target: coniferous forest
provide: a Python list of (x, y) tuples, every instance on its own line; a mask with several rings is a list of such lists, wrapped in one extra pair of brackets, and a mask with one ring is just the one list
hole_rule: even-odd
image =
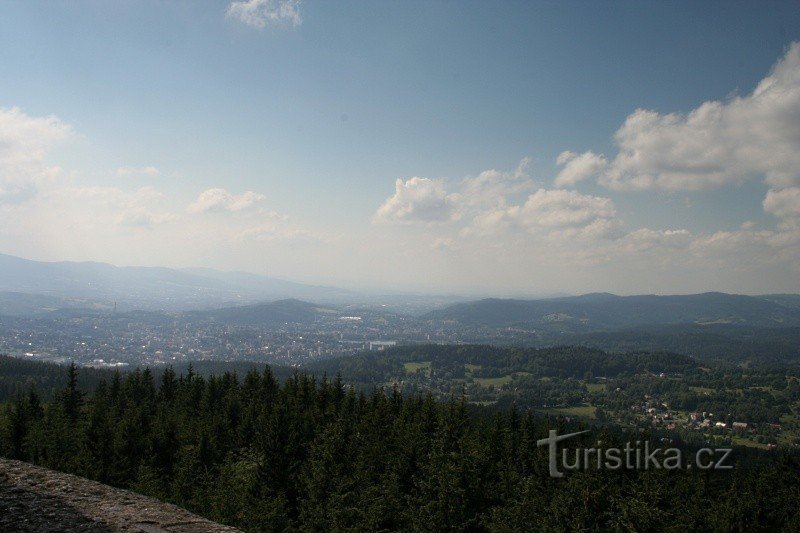
[[(252, 531), (316, 530), (468, 530), (475, 531), (556, 530), (800, 530), (800, 479), (797, 475), (800, 459), (793, 451), (737, 450), (733, 471), (575, 471), (558, 480), (548, 477), (547, 448), (535, 445), (551, 428), (578, 430), (563, 419), (540, 418), (512, 407), (504, 411), (484, 411), (456, 396), (444, 401), (376, 389), (372, 394), (358, 393), (339, 379), (317, 378), (298, 373), (279, 383), (268, 367), (239, 376), (231, 372), (203, 378), (191, 369), (179, 376), (169, 368), (156, 380), (149, 369), (102, 380), (90, 395), (79, 389), (77, 370), (72, 366), (62, 390), (45, 403), (34, 388), (16, 396), (0, 413), (0, 452), (4, 455), (122, 487), (175, 503), (214, 520)], [(610, 428), (598, 429), (588, 439), (620, 443), (629, 437)]]

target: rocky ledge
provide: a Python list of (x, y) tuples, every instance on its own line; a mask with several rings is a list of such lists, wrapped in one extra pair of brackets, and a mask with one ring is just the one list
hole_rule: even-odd
[(164, 503), (129, 491), (118, 489), (75, 476), (52, 471), (19, 461), (0, 459), (0, 531), (39, 532), (43, 531), (140, 532), (233, 532), (237, 529), (211, 522), (174, 505)]

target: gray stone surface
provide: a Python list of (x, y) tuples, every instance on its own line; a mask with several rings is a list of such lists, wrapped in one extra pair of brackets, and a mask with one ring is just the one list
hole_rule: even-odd
[(236, 529), (211, 522), (174, 505), (164, 503), (129, 491), (118, 489), (82, 478), (41, 468), (24, 462), (0, 459), (0, 532), (110, 532), (115, 531), (152, 533), (161, 532), (234, 532)]

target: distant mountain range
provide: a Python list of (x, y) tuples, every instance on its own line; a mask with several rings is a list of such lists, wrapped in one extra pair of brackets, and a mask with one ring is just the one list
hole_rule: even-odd
[(113, 303), (105, 303), (83, 298), (73, 298), (36, 294), (32, 294), (8, 291), (9, 292), (0, 292), (0, 315), (32, 317), (50, 314), (56, 312), (73, 310), (86, 312), (97, 311), (109, 311), (113, 309)]
[(310, 323), (322, 313), (332, 312), (332, 308), (347, 309), (345, 305), (366, 305), (378, 314), (388, 312), (419, 316), (414, 310), (446, 305), (419, 317), (424, 321), (450, 321), (466, 326), (509, 327), (561, 334), (629, 330), (633, 328), (682, 324), (698, 325), (800, 328), (800, 295), (786, 294), (751, 296), (718, 293), (666, 296), (647, 295), (621, 296), (605, 293), (593, 293), (580, 296), (539, 299), (488, 299), (451, 304), (457, 297), (403, 296), (369, 296), (337, 288), (297, 283), (244, 272), (226, 272), (203, 268), (177, 269), (154, 267), (118, 267), (110, 264), (89, 262), (41, 262), (0, 254), (0, 315), (37, 316), (58, 311), (71, 314), (86, 312), (110, 312), (117, 301), (120, 313), (136, 309), (180, 312), (192, 319), (247, 325), (273, 325), (287, 322)]
[(469, 326), (538, 328), (574, 332), (612, 330), (641, 326), (679, 324), (723, 324), (768, 327), (787, 327), (800, 326), (800, 295), (786, 295), (744, 296), (712, 292), (693, 295), (659, 296), (653, 295), (621, 296), (605, 293), (594, 293), (581, 296), (536, 300), (489, 299), (452, 305), (426, 314), (422, 318), (427, 320), (452, 321)]
[(121, 308), (180, 310), (211, 308), (234, 303), (253, 303), (259, 301), (298, 298), (324, 302), (344, 302), (354, 299), (355, 293), (342, 289), (298, 283), (242, 272), (225, 272), (208, 269), (176, 269), (156, 267), (119, 267), (105, 263), (87, 262), (41, 262), (0, 254), (0, 293), (6, 293), (0, 300), (0, 313), (11, 310), (19, 299), (19, 310), (36, 308), (37, 304), (29, 298), (14, 295), (26, 294), (51, 297), (50, 301), (40, 300), (41, 307), (73, 307), (80, 301), (86, 301), (88, 307), (112, 305), (117, 300)]

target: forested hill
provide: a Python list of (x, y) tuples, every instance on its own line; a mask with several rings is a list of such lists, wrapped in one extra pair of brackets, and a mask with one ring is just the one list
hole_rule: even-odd
[[(45, 399), (54, 398), (68, 380), (69, 366), (60, 364), (13, 357), (0, 354), (0, 404), (12, 400), (19, 394), (26, 394), (33, 388)], [(245, 361), (196, 361), (177, 364), (169, 368), (179, 376), (191, 374), (199, 376), (220, 375), (227, 372), (241, 376), (252, 370), (263, 371), (265, 364)], [(83, 367), (79, 369), (77, 386), (84, 392), (92, 392), (101, 381), (111, 382), (118, 371), (110, 369), (99, 369)], [(293, 374), (296, 370), (292, 368), (272, 365), (272, 373), (279, 381), (283, 381)], [(159, 379), (167, 368), (155, 367), (148, 370), (155, 379)], [(123, 374), (136, 372), (137, 367), (120, 367), (119, 372)], [(141, 373), (145, 369), (138, 369)]]
[(493, 327), (514, 326), (525, 326), (577, 331), (590, 331), (636, 327), (642, 325), (659, 325), (692, 323), (707, 324), (727, 324), (772, 327), (800, 326), (800, 308), (794, 295), (760, 296), (749, 296), (718, 293), (706, 293), (693, 295), (659, 296), (652, 295), (624, 296), (603, 293), (571, 297), (537, 300), (489, 299), (453, 305), (427, 314), (423, 318), (442, 321), (454, 321), (464, 325)]
[[(53, 397), (56, 392), (62, 390), (68, 378), (68, 366), (14, 357), (0, 354), (0, 404), (10, 400), (18, 393), (27, 393), (31, 388), (35, 388), (39, 394), (48, 399)], [(110, 379), (113, 375), (113, 371), (86, 368), (81, 370), (78, 377), (78, 385), (82, 390), (89, 391), (93, 390), (102, 379)]]
[(800, 326), (790, 327), (760, 327), (724, 324), (701, 325), (697, 324), (676, 324), (660, 326), (646, 326), (609, 331), (596, 331), (553, 334), (542, 336), (545, 341), (602, 349), (610, 352), (654, 351), (661, 350), (684, 354), (703, 361), (757, 368), (800, 369)]
[[(359, 394), (337, 380), (316, 380), (300, 373), (279, 384), (267, 369), (236, 379), (231, 375), (179, 378), (167, 371), (157, 382), (147, 373), (130, 373), (85, 397), (71, 384), (49, 404), (21, 400), (0, 411), (0, 455), (75, 474), (171, 502), (210, 519), (251, 531), (527, 531), (531, 530), (732, 531), (796, 531), (800, 521), (797, 500), (800, 495), (797, 454), (738, 449), (731, 455), (734, 470), (584, 470), (565, 472), (566, 479), (549, 478), (547, 450), (536, 443), (556, 427), (567, 433), (585, 428), (576, 423), (536, 417), (533, 413), (510, 409), (491, 416), (472, 416), (464, 401), (438, 402), (431, 398), (375, 390), (369, 395)], [(648, 438), (646, 434), (627, 435), (607, 427), (570, 441), (584, 449), (598, 442), (618, 448)], [(692, 444), (680, 443), (689, 458)]]
[(353, 357), (328, 360), (309, 365), (308, 369), (316, 374), (341, 375), (354, 382), (368, 386), (385, 382), (389, 376), (401, 375), (417, 368), (428, 368), (443, 379), (456, 380), (463, 379), (467, 373), (475, 377), (497, 377), (518, 373), (544, 378), (583, 378), (588, 375), (614, 377), (624, 373), (631, 374), (644, 372), (657, 373), (683, 373), (698, 366), (692, 358), (678, 354), (658, 352), (641, 352), (618, 354), (582, 347), (560, 347), (540, 349), (528, 348), (510, 348), (480, 345), (423, 345), (395, 347), (382, 352), (367, 352)]

